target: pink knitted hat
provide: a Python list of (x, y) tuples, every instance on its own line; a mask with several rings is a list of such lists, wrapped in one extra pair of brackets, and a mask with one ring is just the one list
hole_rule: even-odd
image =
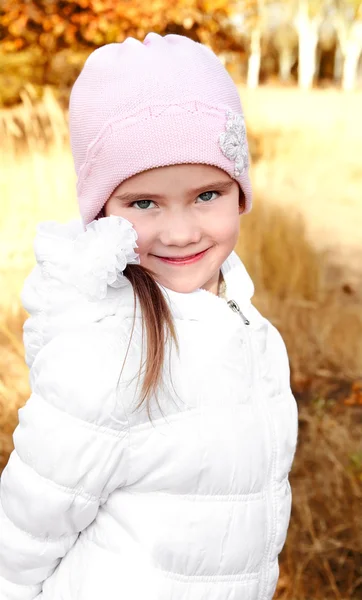
[(251, 187), (248, 173), (249, 165), (248, 146), (244, 118), (237, 88), (217, 56), (208, 48), (183, 36), (171, 34), (163, 37), (150, 32), (142, 42), (128, 37), (124, 42), (108, 44), (95, 50), (88, 58), (71, 91), (69, 111), (71, 145), (77, 177), (77, 196), (84, 227), (94, 220), (112, 193), (121, 182), (140, 172), (157, 167), (187, 163), (198, 163), (211, 165), (221, 168), (237, 181), (245, 194), (246, 202), (245, 212), (249, 212), (252, 200)]

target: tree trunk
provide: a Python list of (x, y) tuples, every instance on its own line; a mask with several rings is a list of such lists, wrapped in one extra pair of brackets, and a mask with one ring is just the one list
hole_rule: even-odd
[(318, 30), (320, 22), (320, 17), (316, 17), (312, 20), (309, 16), (308, 7), (308, 0), (299, 0), (298, 11), (296, 19), (296, 25), (298, 32), (298, 53), (299, 57), (298, 64), (298, 83), (300, 88), (304, 89), (308, 89), (312, 87), (316, 66), (316, 50), (318, 42)]
[(345, 91), (349, 91), (354, 89), (356, 85), (358, 65), (362, 50), (362, 21), (355, 21), (349, 24), (345, 16), (342, 12), (339, 12), (335, 21), (341, 56), (343, 57), (342, 74), (342, 89)]
[(343, 91), (350, 91), (354, 89), (356, 85), (357, 70), (360, 54), (361, 56), (361, 47), (357, 44), (351, 41), (346, 44), (345, 53), (345, 57), (343, 66), (342, 83), (342, 87)]
[(291, 70), (294, 63), (294, 57), (293, 52), (291, 48), (286, 47), (279, 50), (279, 75), (282, 82), (285, 83), (289, 82), (291, 78)]
[(299, 88), (308, 89), (312, 87), (316, 66), (316, 59), (317, 35), (311, 30), (303, 32), (303, 33), (299, 38), (299, 56), (298, 79)]
[(251, 42), (250, 53), (248, 61), (247, 86), (249, 88), (254, 88), (258, 87), (259, 83), (259, 79), (261, 58), (261, 30), (258, 26), (252, 30), (251, 37)]
[(333, 76), (336, 83), (339, 83), (342, 77), (343, 69), (343, 55), (341, 49), (340, 43), (338, 43), (336, 47), (335, 55), (334, 60), (334, 72)]

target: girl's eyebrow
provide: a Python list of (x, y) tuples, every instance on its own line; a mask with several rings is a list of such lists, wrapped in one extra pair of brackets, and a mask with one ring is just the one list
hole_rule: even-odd
[[(216, 189), (220, 191), (226, 191), (230, 189), (234, 182), (234, 179), (229, 181), (217, 181), (208, 183), (196, 189), (190, 190), (190, 195), (196, 195), (206, 191), (212, 191)], [(154, 194), (147, 192), (138, 192), (134, 193), (127, 192), (113, 196), (121, 201), (130, 202), (137, 200), (141, 198), (146, 199), (161, 199), (164, 197), (162, 195)]]

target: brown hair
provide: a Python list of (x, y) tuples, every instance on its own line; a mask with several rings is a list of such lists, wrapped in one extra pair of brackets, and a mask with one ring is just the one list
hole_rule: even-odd
[[(161, 290), (156, 282), (154, 273), (149, 269), (137, 264), (128, 264), (123, 273), (132, 285), (134, 293), (134, 310), (136, 306), (136, 296), (139, 300), (142, 316), (142, 352), (143, 354), (144, 331), (144, 325), (146, 325), (147, 343), (146, 361), (141, 365), (138, 375), (138, 382), (141, 374), (142, 367), (146, 365), (141, 391), (141, 398), (136, 408), (137, 410), (146, 399), (148, 416), (150, 420), (150, 398), (154, 395), (158, 405), (157, 390), (162, 382), (162, 377), (165, 353), (165, 348), (169, 340), (174, 341), (178, 352), (179, 347), (174, 323), (170, 309)], [(121, 377), (132, 339), (135, 324), (135, 309), (130, 338), (120, 374)], [(239, 205), (243, 212), (245, 208), (245, 196), (240, 188), (239, 199)], [(104, 217), (104, 209), (102, 209), (95, 219)]]

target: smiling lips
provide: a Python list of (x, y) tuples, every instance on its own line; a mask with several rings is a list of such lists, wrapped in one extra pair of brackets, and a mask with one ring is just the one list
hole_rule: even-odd
[(153, 255), (157, 258), (167, 263), (172, 264), (189, 264), (201, 259), (205, 254), (208, 250), (207, 248), (206, 250), (202, 251), (202, 252), (184, 257), (176, 257), (174, 258), (164, 257)]

